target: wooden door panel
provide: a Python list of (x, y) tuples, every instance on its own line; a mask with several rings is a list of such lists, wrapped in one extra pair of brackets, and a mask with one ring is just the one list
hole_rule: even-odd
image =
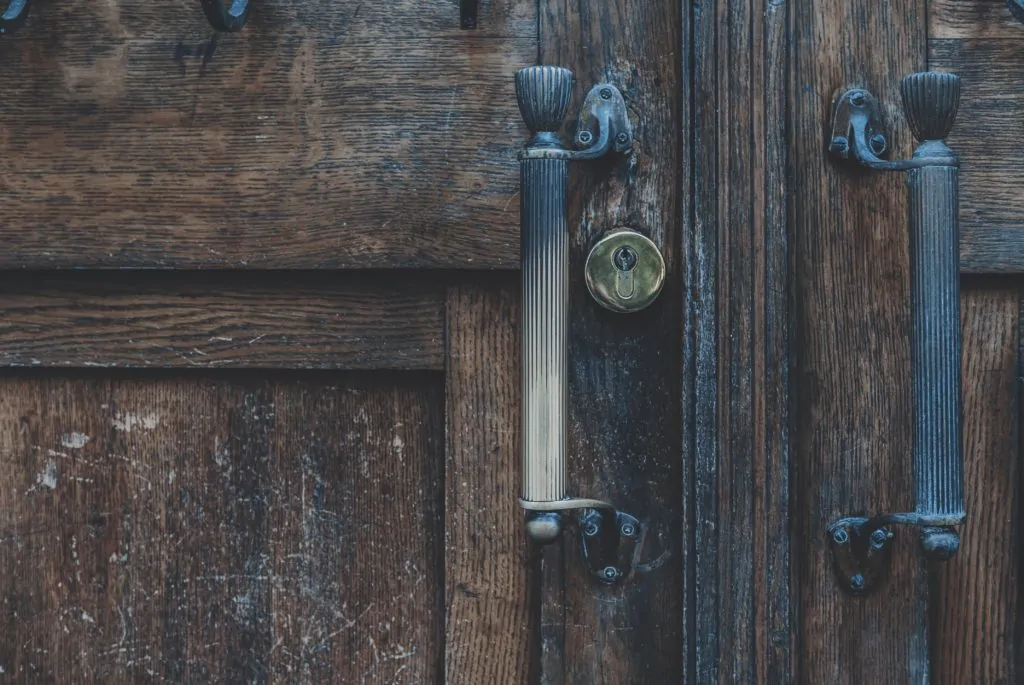
[(536, 58), (536, 5), (525, 0), (495, 0), (481, 16), (481, 31), (460, 31), (457, 3), (442, 0), (378, 3), (314, 1), (260, 4), (243, 33), (214, 35), (196, 2), (145, 3), (76, 1), (62, 4), (40, 3), (23, 31), (0, 44), (5, 71), (0, 166), (5, 198), (1, 268), (102, 267), (221, 268), (515, 267), (518, 263), (518, 232), (515, 157), (521, 126), (513, 94), (512, 73)]
[(344, 274), (288, 273), (255, 274), (109, 273), (97, 274), (0, 274), (0, 364), (7, 366), (170, 368), (273, 368), (442, 370), (444, 366), (444, 284), (421, 277), (408, 276), (398, 279), (381, 274)]
[(929, 68), (958, 72), (963, 78), (963, 95), (957, 123), (949, 142), (962, 156), (961, 185), (961, 265), (964, 272), (1015, 273), (1024, 270), (1024, 206), (1020, 200), (1020, 189), (1024, 184), (1024, 167), (1020, 162), (1019, 129), (1024, 106), (1024, 74), (1019, 67), (1024, 57), (1023, 25), (1011, 16), (1004, 4), (974, 0), (956, 3), (943, 0), (934, 4), (929, 16)]
[(968, 518), (963, 528), (962, 546), (957, 558), (937, 568), (932, 617), (934, 683), (940, 685), (1020, 683), (1019, 579), (1020, 477), (1019, 461), (1021, 296), (1017, 281), (965, 279), (962, 301), (965, 474), (965, 490)]
[(19, 682), (141, 682), (155, 677), (173, 682), (433, 682), (442, 661), (443, 397), (439, 375), (364, 375), (199, 373), (114, 377), (87, 372), (41, 373), (7, 373), (0, 382), (0, 571), (2, 578), (0, 668)]

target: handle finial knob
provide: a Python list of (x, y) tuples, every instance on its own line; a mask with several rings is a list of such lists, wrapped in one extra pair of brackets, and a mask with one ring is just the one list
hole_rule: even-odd
[(942, 140), (948, 136), (954, 124), (960, 99), (960, 77), (954, 74), (939, 72), (919, 72), (905, 77), (901, 84), (901, 92), (905, 112), (913, 134), (919, 141)]
[(520, 111), (526, 124), (532, 133), (552, 133), (558, 131), (564, 121), (571, 97), (574, 80), (573, 71), (564, 68), (551, 66), (534, 66), (517, 71), (515, 78), (517, 100)]

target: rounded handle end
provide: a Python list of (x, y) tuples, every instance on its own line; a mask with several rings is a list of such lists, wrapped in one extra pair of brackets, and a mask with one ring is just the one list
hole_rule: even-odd
[(921, 532), (921, 545), (926, 556), (931, 559), (939, 561), (949, 560), (955, 556), (960, 546), (960, 538), (957, 532), (949, 528), (933, 527), (924, 527)]
[(920, 72), (904, 77), (901, 86), (901, 91), (905, 112), (914, 136), (920, 141), (941, 140), (948, 136), (954, 124), (960, 99), (960, 78), (955, 74), (940, 72)]
[(527, 516), (526, 529), (528, 534), (531, 539), (538, 544), (550, 544), (559, 538), (562, 532), (563, 526), (561, 514), (553, 512), (532, 512)]
[(573, 71), (564, 68), (551, 66), (535, 66), (519, 70), (515, 75), (516, 94), (520, 111), (527, 126), (533, 133), (548, 132), (556, 132), (561, 126), (566, 114), (571, 96), (574, 80)]

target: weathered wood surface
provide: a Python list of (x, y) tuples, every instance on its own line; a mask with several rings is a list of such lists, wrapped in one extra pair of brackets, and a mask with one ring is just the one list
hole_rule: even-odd
[(686, 339), (695, 351), (694, 382), (686, 424), (691, 427), (695, 523), (693, 555), (695, 670), (688, 683), (793, 683), (795, 660), (791, 603), (789, 495), (787, 261), (786, 103), (789, 29), (786, 3), (741, 3), (710, 1), (695, 15), (694, 178), (695, 232), (684, 246), (693, 326)]
[[(834, 91), (854, 85), (865, 86), (885, 103), (898, 104), (901, 77), (926, 67), (926, 17), (924, 0), (898, 0), (891, 2), (800, 2), (791, 6), (796, 44), (790, 94), (793, 183), (794, 337), (795, 357), (791, 385), (795, 480), (793, 535), (799, 542), (793, 561), (799, 586), (799, 682), (811, 684), (928, 683), (927, 584), (915, 531), (898, 531), (891, 572), (883, 588), (870, 596), (855, 601), (842, 592), (831, 567), (825, 535), (828, 522), (846, 515), (913, 510), (909, 336), (909, 297), (906, 190), (903, 176), (837, 168), (828, 158), (825, 145)], [(910, 156), (912, 140), (898, 106), (888, 108), (895, 156)]]
[(322, 683), (437, 683), (443, 660), (442, 567), (442, 509), (443, 397), (435, 375), (255, 379), (223, 374), (190, 378), (110, 379), (88, 374), (44, 378), (23, 374), (0, 379), (0, 497), (0, 669), (8, 683), (253, 682)]
[[(929, 61), (931, 68), (956, 72), (963, 78), (963, 94), (957, 122), (949, 141), (962, 158), (960, 191), (961, 249), (961, 270), (967, 272), (996, 273), (1024, 273), (1024, 157), (1021, 153), (1020, 123), (1024, 118), (1024, 71), (1020, 66), (1024, 61), (1024, 25), (1017, 22), (1015, 37), (991, 36), (982, 24), (989, 13), (980, 11), (966, 15), (961, 11), (954, 16), (962, 20), (952, 24), (953, 17), (941, 14), (931, 17), (932, 35), (956, 37), (934, 39), (930, 42)], [(966, 16), (977, 17), (973, 23), (964, 23)], [(982, 3), (966, 2), (961, 5), (978, 7)], [(983, 3), (992, 6), (1004, 6), (1000, 3)]]
[(537, 597), (538, 567), (531, 559), (530, 545), (524, 533), (524, 517), (517, 505), (520, 476), (519, 288), (517, 279), (505, 279), (499, 284), (462, 285), (450, 288), (447, 300), (447, 339), (445, 513), (445, 572), (446, 607), (445, 680), (446, 685), (495, 683), (505, 685), (531, 685), (536, 682), (536, 661), (539, 653)]
[(34, 3), (31, 19), (19, 34), (1, 41), (3, 116), (0, 120), (0, 188), (5, 200), (0, 268), (145, 267), (180, 268), (320, 268), (417, 267), (514, 268), (518, 265), (517, 174), (515, 149), (524, 134), (513, 94), (512, 73), (536, 58), (536, 4), (525, 0), (483, 2), (478, 30), (460, 30), (458, 4), (449, 0), (261, 2), (248, 26), (237, 34), (215, 35), (195, 1), (145, 2), (74, 0), (62, 3)]
[(575, 166), (569, 212), (571, 273), (581, 274), (586, 254), (602, 233), (624, 225), (650, 236), (661, 248), (668, 266), (666, 289), (648, 311), (624, 316), (603, 310), (591, 299), (581, 278), (570, 278), (569, 486), (574, 494), (603, 498), (638, 516), (647, 530), (640, 561), (655, 561), (656, 568), (627, 580), (620, 588), (596, 584), (581, 564), (576, 537), (567, 538), (559, 569), (546, 562), (541, 615), (544, 634), (542, 683), (598, 685), (604, 683), (679, 682), (684, 676), (683, 464), (681, 459), (682, 323), (680, 244), (683, 217), (681, 131), (684, 48), (680, 3), (661, 1), (611, 0), (597, 3), (541, 2), (540, 62), (573, 68), (578, 80), (576, 104), (595, 82), (612, 82), (622, 90), (635, 123), (636, 141), (630, 156)]
[(1021, 352), (1019, 332), (1021, 322), (1020, 293), (1016, 284), (966, 282), (962, 299), (965, 477), (967, 521), (962, 529), (962, 545), (957, 558), (936, 568), (933, 622), (935, 643), (932, 651), (935, 685), (995, 685), (1021, 682), (1019, 616), (1020, 550), (1019, 534), (1020, 498), (1020, 377)]
[(241, 274), (66, 274), (0, 275), (0, 366), (193, 368), (443, 369), (444, 365), (443, 285), (422, 278), (398, 280), (388, 276), (334, 275), (277, 273), (257, 279)]

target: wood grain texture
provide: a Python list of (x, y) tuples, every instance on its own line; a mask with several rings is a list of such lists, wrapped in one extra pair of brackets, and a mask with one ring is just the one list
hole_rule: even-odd
[(687, 397), (693, 444), (695, 606), (693, 610), (695, 666), (692, 683), (793, 683), (795, 651), (790, 602), (788, 371), (787, 142), (788, 10), (786, 2), (731, 2), (711, 0), (695, 16), (694, 179), (694, 234), (686, 244), (692, 328), (694, 394)]
[(9, 374), (0, 381), (0, 626), (0, 665), (10, 683), (254, 682), (265, 683), (435, 683), (442, 667), (442, 396), (437, 376), (271, 376), (261, 380), (224, 372), (186, 379), (154, 374), (143, 380), (67, 372), (63, 375)]
[[(962, 156), (960, 180), (961, 270), (967, 272), (994, 273), (1024, 273), (1024, 164), (1020, 153), (1019, 132), (1024, 115), (1024, 71), (1019, 67), (1024, 60), (1024, 25), (1017, 22), (1017, 35), (1012, 39), (981, 37), (934, 40), (930, 41), (929, 62), (931, 68), (956, 72), (962, 76), (963, 92), (957, 122), (949, 139), (950, 145)], [(982, 21), (985, 14), (979, 13), (976, 21)], [(932, 18), (933, 30), (937, 20)], [(979, 5), (968, 1), (965, 5)]]
[(924, 69), (926, 62), (926, 17), (924, 0), (843, 3), (803, 1), (791, 4), (796, 44), (790, 93), (793, 184), (794, 326), (795, 362), (791, 379), (795, 476), (794, 533), (799, 542), (793, 561), (799, 585), (799, 682), (811, 684), (928, 683), (927, 586), (915, 530), (898, 531), (890, 575), (883, 586), (868, 597), (855, 600), (845, 595), (833, 574), (824, 532), (831, 520), (857, 514), (913, 510), (907, 209), (904, 176), (838, 168), (828, 159), (825, 140), (834, 92), (855, 85), (866, 87), (888, 107), (895, 158), (910, 156), (911, 134), (899, 116), (899, 85), (903, 75)]
[(933, 658), (936, 685), (1020, 683), (1019, 659), (1020, 571), (1019, 525), (1020, 353), (1019, 328), (1021, 324), (1020, 293), (1016, 285), (966, 282), (962, 298), (965, 490), (968, 518), (962, 529), (962, 545), (957, 558), (936, 568), (933, 625), (935, 639)]
[(1022, 27), (1021, 22), (1012, 15), (1005, 0), (928, 0), (929, 39), (943, 39), (974, 38), (1020, 40)]
[(400, 283), (381, 275), (372, 277), (272, 274), (258, 279), (225, 274), (78, 274), (72, 275), (34, 274), (29, 277), (10, 273), (0, 276), (0, 365), (39, 367), (233, 368), (402, 369), (442, 369), (444, 365), (443, 332), (443, 286), (423, 280)]
[(562, 658), (542, 655), (542, 665), (558, 670), (542, 672), (542, 682), (564, 684), (678, 682), (685, 676), (682, 545), (684, 526), (681, 428), (682, 324), (680, 241), (682, 210), (680, 169), (684, 163), (681, 153), (684, 49), (681, 42), (684, 23), (679, 2), (611, 0), (597, 3), (541, 2), (540, 62), (574, 69), (579, 85), (576, 104), (595, 82), (612, 82), (623, 92), (635, 127), (636, 141), (631, 155), (576, 166), (569, 199), (570, 273), (581, 274), (587, 252), (602, 234), (623, 225), (650, 236), (662, 249), (668, 269), (665, 289), (649, 309), (626, 316), (601, 309), (588, 295), (582, 278), (570, 278), (569, 411), (568, 482), (573, 494), (604, 499), (639, 517), (646, 530), (639, 561), (654, 562), (656, 569), (630, 577), (618, 588), (597, 584), (583, 567), (574, 535), (565, 540), (561, 572), (547, 562), (542, 617), (545, 652), (562, 650)]
[(459, 285), (449, 289), (447, 300), (446, 464), (445, 491), (446, 685), (493, 683), (525, 685), (536, 682), (534, 663), (539, 653), (536, 567), (524, 530), (524, 517), (517, 505), (521, 467), (518, 282), (508, 278), (500, 284)]
[(526, 0), (495, 0), (482, 6), (479, 31), (461, 31), (457, 4), (447, 0), (376, 3), (316, 0), (263, 3), (243, 32), (214, 35), (195, 2), (141, 3), (76, 1), (37, 4), (28, 27), (0, 45), (5, 116), (0, 124), (0, 184), (5, 200), (0, 268), (145, 267), (172, 268), (350, 268), (395, 267), (515, 268), (518, 262), (516, 145), (523, 132), (513, 93), (512, 73), (536, 56), (536, 5)]

